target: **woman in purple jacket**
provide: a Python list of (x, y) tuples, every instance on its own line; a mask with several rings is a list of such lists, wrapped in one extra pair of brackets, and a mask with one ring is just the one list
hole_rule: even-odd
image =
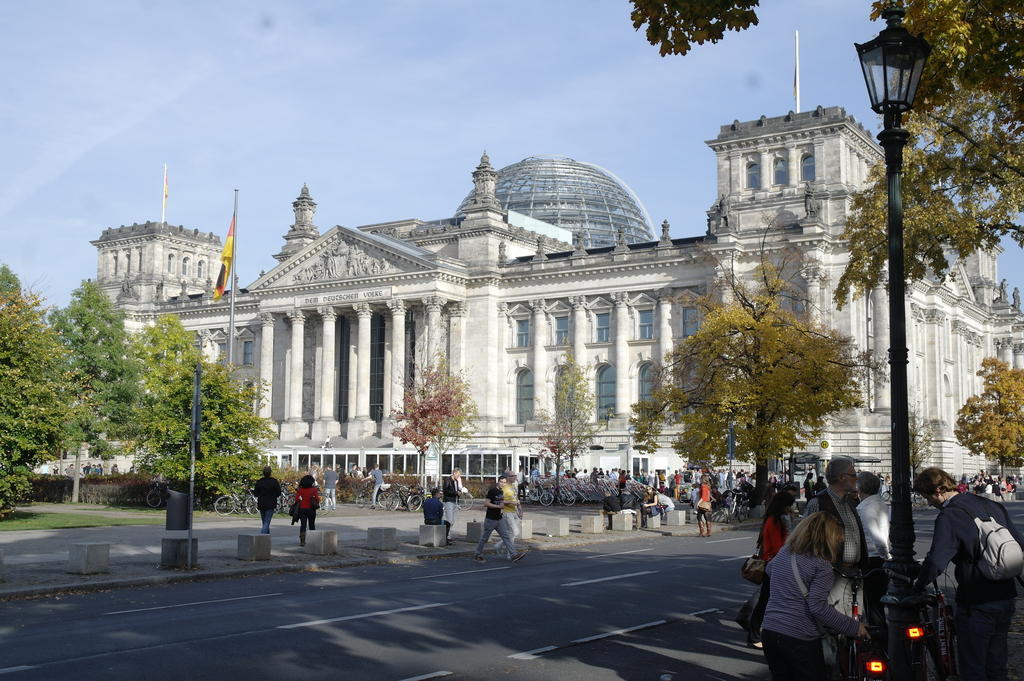
[(826, 601), (833, 582), (832, 564), (843, 544), (844, 532), (840, 521), (831, 515), (819, 511), (805, 519), (792, 531), (783, 547), (765, 569), (770, 578), (770, 594), (762, 625), (763, 649), (774, 681), (820, 681), (827, 678), (821, 641), (825, 628), (850, 636), (869, 637), (864, 624), (839, 612)]

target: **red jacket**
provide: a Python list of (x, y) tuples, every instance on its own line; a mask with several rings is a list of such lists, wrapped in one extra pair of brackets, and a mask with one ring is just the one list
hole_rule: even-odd
[(766, 561), (769, 561), (777, 554), (784, 544), (786, 539), (786, 530), (778, 517), (767, 517), (763, 523), (761, 531), (761, 558)]
[(299, 509), (310, 509), (312, 499), (315, 498), (319, 501), (319, 495), (316, 487), (311, 487), (309, 488), (298, 488), (296, 494), (296, 498), (299, 502)]

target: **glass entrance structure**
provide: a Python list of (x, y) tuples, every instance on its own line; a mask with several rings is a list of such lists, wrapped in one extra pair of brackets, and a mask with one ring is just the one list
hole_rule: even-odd
[[(650, 217), (640, 200), (631, 189), (611, 172), (596, 165), (562, 157), (533, 156), (498, 170), (496, 197), (504, 209), (518, 212), (582, 235), (586, 247), (615, 246), (618, 230), (622, 229), (627, 244), (654, 241)], [(470, 196), (458, 207), (457, 214), (462, 216)]]

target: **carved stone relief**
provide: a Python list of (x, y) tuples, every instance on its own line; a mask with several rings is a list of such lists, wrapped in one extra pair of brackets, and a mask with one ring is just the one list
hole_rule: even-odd
[(361, 246), (338, 239), (332, 244), (328, 245), (312, 258), (312, 263), (297, 272), (294, 276), (294, 281), (300, 283), (326, 281), (344, 278), (393, 273), (398, 269), (386, 260), (369, 256)]

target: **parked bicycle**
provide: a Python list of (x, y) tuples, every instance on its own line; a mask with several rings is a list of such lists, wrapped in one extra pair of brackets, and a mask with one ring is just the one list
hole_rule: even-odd
[(245, 491), (239, 492), (237, 491), (230, 494), (222, 495), (216, 498), (213, 505), (213, 509), (218, 515), (225, 516), (237, 513), (242, 514), (253, 515), (257, 515), (257, 502), (251, 491)]
[[(870, 681), (889, 678), (888, 672), (889, 662), (884, 646), (885, 631), (883, 627), (867, 626), (871, 640), (863, 640), (853, 637), (846, 637), (845, 660), (839, 660), (843, 664), (842, 675), (843, 681)], [(865, 622), (858, 596), (862, 585), (862, 580), (872, 575), (884, 572), (884, 568), (876, 568), (865, 572), (857, 571), (851, 574), (839, 573), (850, 579), (851, 599), (851, 614), (853, 618)]]
[(151, 488), (146, 495), (146, 503), (151, 508), (159, 508), (165, 506), (169, 497), (168, 488), (168, 482), (154, 481)]
[(919, 623), (904, 629), (903, 638), (909, 655), (914, 681), (956, 681), (959, 677), (957, 669), (956, 650), (956, 636), (953, 612), (937, 584), (933, 583), (931, 593), (917, 594), (904, 598), (900, 605), (914, 609), (919, 613)]
[(423, 500), (423, 496), (421, 490), (417, 487), (412, 487), (405, 485), (398, 484), (393, 486), (386, 492), (382, 491), (377, 505), (383, 506), (385, 510), (393, 511), (401, 508), (413, 512), (417, 512), (422, 508)]

